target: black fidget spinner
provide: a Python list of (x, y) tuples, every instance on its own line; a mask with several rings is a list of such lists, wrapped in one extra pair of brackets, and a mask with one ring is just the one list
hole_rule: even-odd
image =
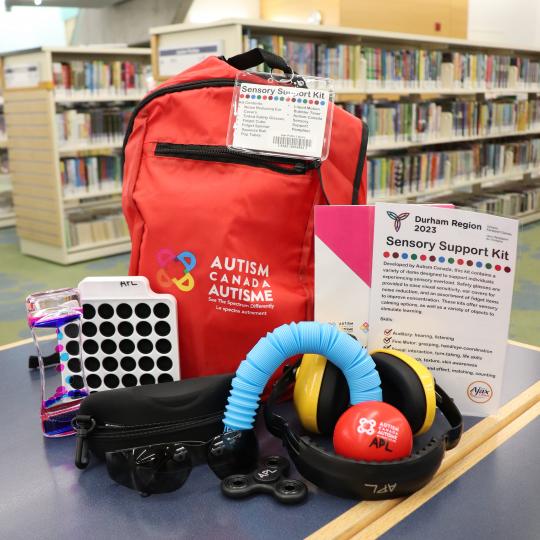
[(238, 499), (250, 496), (250, 495), (264, 493), (271, 494), (279, 502), (285, 504), (296, 504), (302, 502), (307, 496), (307, 487), (303, 482), (285, 477), (289, 474), (290, 464), (286, 458), (279, 456), (270, 456), (263, 459), (261, 466), (250, 474), (238, 474), (229, 476), (222, 480), (221, 487), (223, 494), (228, 497)]

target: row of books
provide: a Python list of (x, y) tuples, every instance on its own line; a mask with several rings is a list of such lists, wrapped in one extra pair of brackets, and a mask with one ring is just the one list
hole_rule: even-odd
[(121, 168), (120, 157), (117, 155), (100, 155), (75, 158), (64, 158), (60, 160), (60, 169), (63, 192), (64, 196), (85, 194), (86, 193), (101, 193), (118, 189), (121, 184)]
[(8, 174), (9, 170), (9, 164), (8, 153), (6, 149), (4, 149), (0, 148), (0, 173), (1, 175)]
[(368, 124), (371, 146), (394, 142), (426, 142), (442, 139), (465, 137), (499, 135), (540, 129), (540, 98), (535, 98), (528, 100), (505, 98), (506, 99), (479, 101), (462, 99), (454, 100), (435, 100), (415, 102), (367, 101), (361, 103), (347, 102), (339, 105), (347, 111), (363, 119)]
[(540, 61), (528, 57), (474, 52), (455, 52), (427, 49), (418, 47), (396, 48), (374, 47), (343, 43), (318, 43), (289, 38), (279, 35), (254, 35), (249, 31), (244, 34), (244, 50), (260, 47), (271, 51), (287, 59), (296, 72), (306, 75), (315, 75), (335, 79), (340, 87), (353, 87), (360, 90), (421, 88), (426, 89), (476, 89), (480, 91), (492, 89), (538, 89), (540, 85)]
[(0, 110), (0, 142), (2, 142), (6, 140), (7, 136), (6, 125), (5, 116)]
[(459, 193), (436, 200), (435, 202), (450, 202), (461, 208), (487, 213), (510, 217), (518, 217), (532, 213), (540, 212), (540, 182), (537, 180), (533, 180), (520, 183), (519, 188), (514, 184), (511, 184), (485, 189), (480, 193)]
[(479, 53), (445, 52), (442, 60), (445, 67), (441, 76), (443, 86), (495, 88), (501, 88), (508, 87), (512, 88), (525, 85), (538, 85), (540, 78), (540, 61), (521, 56), (493, 55)]
[(95, 107), (80, 110), (74, 109), (66, 109), (56, 113), (57, 132), (60, 146), (84, 143), (121, 143), (128, 124), (132, 109), (115, 107)]
[(102, 93), (106, 94), (121, 95), (142, 93), (148, 91), (153, 85), (151, 66), (147, 63), (128, 61), (107, 61), (97, 60), (91, 61), (74, 60), (67, 62), (53, 62), (53, 80), (57, 97), (61, 97), (78, 93), (97, 94)]
[(99, 209), (78, 209), (72, 212), (67, 215), (67, 241), (68, 247), (72, 247), (84, 245), (88, 245), (115, 239), (127, 239), (129, 236), (128, 228), (121, 210), (117, 208), (101, 208)]
[(368, 162), (368, 194), (373, 198), (382, 198), (394, 195), (408, 195), (429, 194), (430, 190), (464, 184), (473, 180), (484, 178), (488, 179), (506, 174), (523, 172), (540, 167), (540, 138), (508, 142), (491, 141), (482, 143), (469, 144), (466, 148), (445, 149), (379, 157), (369, 157)]

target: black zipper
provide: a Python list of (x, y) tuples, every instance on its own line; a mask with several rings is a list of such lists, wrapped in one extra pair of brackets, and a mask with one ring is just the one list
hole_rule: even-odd
[(75, 463), (78, 468), (85, 468), (88, 464), (88, 444), (87, 440), (90, 432), (92, 439), (126, 439), (159, 434), (176, 433), (184, 430), (195, 425), (197, 427), (211, 424), (223, 418), (224, 411), (208, 415), (190, 419), (189, 421), (184, 421), (154, 424), (147, 424), (132, 426), (112, 424), (97, 425), (94, 419), (89, 416), (83, 415), (79, 415), (73, 420), (73, 425), (76, 430), (76, 442)]
[(310, 170), (320, 168), (320, 160), (301, 160), (292, 158), (269, 156), (261, 154), (253, 154), (231, 149), (225, 146), (193, 145), (166, 143), (156, 143), (155, 156), (181, 158), (188, 159), (240, 164), (266, 168), (276, 172), (292, 175), (299, 175), (307, 173)]

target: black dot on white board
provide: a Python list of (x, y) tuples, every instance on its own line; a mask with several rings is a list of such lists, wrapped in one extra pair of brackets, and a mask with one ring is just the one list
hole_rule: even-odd
[(97, 332), (97, 328), (95, 324), (91, 322), (84, 322), (82, 325), (82, 332), (84, 336), (89, 337), (93, 337), (95, 336)]
[(113, 389), (118, 387), (120, 383), (120, 382), (119, 378), (115, 375), (113, 374), (109, 374), (104, 377), (104, 383), (107, 388)]
[(81, 366), (79, 358), (70, 358), (67, 363), (67, 366), (69, 370), (73, 373), (77, 373), (81, 371)]
[(145, 319), (149, 317), (151, 313), (151, 310), (149, 304), (139, 303), (135, 308), (135, 313), (138, 318)]
[(135, 350), (135, 346), (134, 342), (128, 339), (124, 339), (120, 341), (119, 346), (120, 351), (124, 354), (130, 354)]
[(173, 377), (169, 374), (162, 374), (158, 376), (158, 383), (172, 382), (173, 381)]
[(140, 385), (155, 384), (155, 381), (156, 383), (154, 376), (151, 375), (146, 373), (147, 374), (143, 374), (140, 378)]
[(78, 340), (71, 340), (67, 342), (65, 346), (66, 350), (70, 355), (75, 356), (79, 354), (80, 349)]
[(102, 364), (103, 367), (106, 371), (111, 372), (117, 370), (118, 366), (118, 362), (114, 357), (108, 356), (103, 359)]
[(106, 354), (112, 354), (116, 351), (117, 347), (116, 342), (110, 339), (107, 339), (101, 342), (101, 350)]
[(168, 316), (170, 312), (170, 309), (168, 305), (162, 302), (159, 302), (154, 306), (153, 311), (155, 316), (159, 318), (164, 318)]
[(96, 316), (96, 311), (93, 305), (89, 304), (85, 303), (87, 304), (83, 304), (83, 318), (89, 320), (87, 319), (92, 319)]
[(136, 330), (138, 335), (145, 337), (151, 334), (152, 330), (152, 328), (151, 324), (146, 321), (140, 321), (136, 326)]
[(114, 325), (110, 322), (106, 321), (102, 323), (101, 323), (99, 327), (99, 330), (101, 335), (106, 337), (110, 337), (114, 335), (116, 330)]
[(87, 357), (84, 362), (85, 369), (91, 372), (97, 371), (99, 369), (100, 365), (99, 361), (97, 358), (93, 357)]
[(160, 321), (156, 323), (155, 328), (155, 332), (160, 336), (165, 336), (169, 334), (171, 329), (169, 324), (164, 321)]
[(99, 349), (98, 343), (96, 341), (88, 339), (84, 341), (83, 346), (83, 350), (88, 354), (92, 355), (97, 353)]
[(157, 359), (157, 367), (162, 371), (167, 371), (171, 369), (173, 365), (172, 359), (166, 356), (162, 356)]
[(113, 307), (109, 304), (105, 303), (106, 304), (101, 304), (98, 308), (98, 313), (101, 318), (105, 319), (109, 319), (114, 315), (114, 311)]
[(134, 329), (132, 324), (126, 321), (122, 321), (118, 326), (118, 331), (122, 336), (127, 337), (133, 334)]
[(119, 317), (123, 319), (127, 319), (132, 316), (133, 312), (132, 308), (129, 304), (125, 303), (121, 303), (116, 307), (116, 312)]
[(172, 347), (171, 343), (169, 340), (165, 339), (159, 339), (156, 343), (156, 349), (159, 353), (164, 354), (165, 354), (171, 351)]
[(137, 345), (137, 349), (143, 354), (147, 354), (151, 352), (153, 348), (153, 345), (151, 341), (147, 339), (143, 339), (138, 341)]
[(121, 368), (125, 371), (132, 371), (136, 368), (136, 364), (135, 360), (131, 357), (123, 357), (120, 362)]
[(154, 367), (154, 361), (151, 357), (147, 356), (144, 356), (139, 359), (139, 366), (141, 370), (146, 371), (151, 371)]
[(95, 374), (91, 374), (86, 377), (86, 380), (89, 387), (95, 389), (100, 387), (102, 383), (102, 382), (101, 378), (97, 375)]
[(132, 387), (137, 385), (137, 379), (134, 375), (130, 374), (125, 374), (122, 378), (122, 383), (124, 387)]
[(79, 328), (78, 324), (74, 323), (73, 323), (66, 325), (64, 328), (64, 334), (70, 338), (77, 338), (79, 333)]

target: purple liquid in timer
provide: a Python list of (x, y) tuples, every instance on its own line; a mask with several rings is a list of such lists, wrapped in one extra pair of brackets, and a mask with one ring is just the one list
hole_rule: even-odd
[[(37, 351), (41, 383), (41, 419), (43, 434), (47, 437), (61, 437), (76, 433), (70, 423), (78, 410), (81, 400), (88, 395), (81, 358), (81, 323), (82, 311), (79, 294), (76, 289), (60, 289), (31, 294), (26, 300), (28, 322)], [(70, 362), (70, 371), (76, 373), (67, 377), (63, 377), (66, 361)], [(49, 362), (46, 368), (44, 359), (53, 357), (59, 361)], [(70, 349), (68, 355), (61, 341)]]

